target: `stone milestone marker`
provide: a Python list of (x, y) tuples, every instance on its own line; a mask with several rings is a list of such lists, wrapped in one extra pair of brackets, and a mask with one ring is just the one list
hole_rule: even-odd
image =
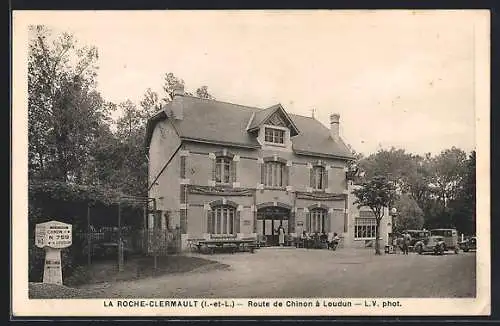
[(56, 221), (49, 221), (51, 222), (41, 223), (36, 225), (35, 234), (35, 243), (37, 247), (45, 249), (45, 261), (44, 268), (43, 283), (57, 284), (62, 285), (62, 274), (61, 249), (71, 246), (72, 242), (72, 225)]

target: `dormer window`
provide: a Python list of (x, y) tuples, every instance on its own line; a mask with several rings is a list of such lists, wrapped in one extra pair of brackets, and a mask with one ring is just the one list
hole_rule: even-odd
[(265, 130), (265, 141), (270, 143), (283, 144), (284, 144), (285, 135), (285, 131), (284, 130), (271, 128), (266, 127)]

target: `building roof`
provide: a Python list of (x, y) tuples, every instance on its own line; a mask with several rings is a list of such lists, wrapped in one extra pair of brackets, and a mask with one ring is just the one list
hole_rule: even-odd
[[(181, 139), (241, 147), (254, 148), (261, 148), (256, 138), (249, 130), (262, 123), (276, 110), (278, 106), (262, 109), (213, 100), (202, 99), (184, 95), (182, 99), (183, 111), (183, 120), (172, 119), (171, 121)], [(330, 136), (330, 130), (321, 123), (313, 118), (292, 114), (287, 114), (298, 134), (291, 138), (293, 150), (298, 154), (318, 156), (335, 157), (350, 159), (354, 158), (346, 145), (341, 139), (335, 140)], [(148, 148), (154, 128), (158, 121), (168, 119), (165, 112), (169, 112), (171, 102), (166, 105), (164, 109), (149, 119), (147, 124), (146, 145)]]
[(250, 124), (247, 131), (254, 131), (260, 128), (263, 123), (264, 125), (275, 112), (279, 111), (286, 121), (287, 126), (289, 127), (291, 136), (296, 136), (299, 132), (299, 131), (293, 120), (290, 116), (284, 109), (281, 104), (277, 104), (267, 108), (259, 111), (255, 113), (255, 114), (251, 119)]

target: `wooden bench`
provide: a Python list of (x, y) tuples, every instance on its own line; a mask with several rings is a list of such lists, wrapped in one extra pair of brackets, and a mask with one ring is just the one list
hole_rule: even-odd
[(257, 243), (255, 239), (211, 239), (207, 240), (203, 240), (199, 241), (196, 245), (199, 253), (203, 252), (203, 248), (211, 254), (213, 254), (217, 251), (228, 251), (234, 253), (240, 251), (248, 251), (254, 253), (258, 247)]

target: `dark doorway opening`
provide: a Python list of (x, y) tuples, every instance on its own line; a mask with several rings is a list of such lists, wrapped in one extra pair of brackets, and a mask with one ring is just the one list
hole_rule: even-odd
[(279, 240), (278, 227), (281, 226), (284, 228), (286, 236), (290, 233), (290, 226), (289, 222), (290, 218), (290, 210), (286, 208), (278, 206), (273, 206), (269, 207), (260, 208), (257, 213), (257, 233), (262, 236), (266, 239), (265, 246), (276, 246), (279, 244)]

